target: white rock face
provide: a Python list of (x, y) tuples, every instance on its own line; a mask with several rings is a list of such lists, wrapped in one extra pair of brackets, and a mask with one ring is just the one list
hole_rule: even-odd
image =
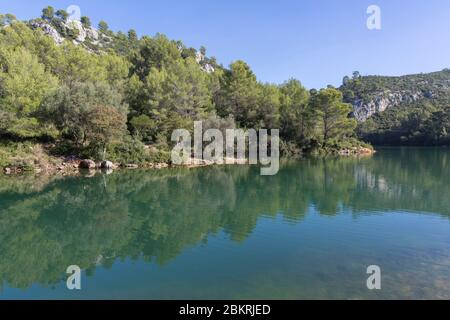
[(76, 39), (77, 42), (82, 43), (86, 40), (87, 34), (86, 30), (85, 29), (82, 25), (80, 21), (76, 20), (68, 20), (65, 25), (68, 28), (72, 30), (77, 30), (78, 35)]
[(205, 61), (205, 57), (201, 52), (197, 52), (196, 55), (196, 62), (200, 65), (201, 65), (202, 70), (208, 73), (212, 73), (216, 71), (215, 70), (213, 66), (211, 64), (207, 63), (202, 63)]
[(64, 39), (53, 26), (45, 22), (36, 21), (34, 22), (33, 22), (31, 26), (36, 29), (41, 29), (44, 33), (45, 34), (51, 37), (52, 37), (56, 44), (62, 44), (64, 41)]
[(213, 73), (215, 72), (215, 68), (211, 65), (209, 64), (205, 64), (202, 68), (205, 72), (209, 73)]
[(392, 92), (388, 90), (388, 91), (376, 93), (374, 98), (369, 101), (364, 101), (361, 99), (356, 99), (353, 103), (353, 112), (355, 117), (357, 121), (362, 122), (366, 121), (369, 118), (376, 113), (383, 112), (389, 108), (395, 107), (401, 104), (406, 103), (412, 103), (417, 101), (425, 97), (424, 93), (419, 91), (415, 92), (407, 91)]
[(94, 41), (98, 41), (99, 37), (99, 33), (98, 30), (92, 27), (85, 29), (87, 37), (88, 38), (92, 39)]
[[(80, 21), (76, 20), (69, 20), (61, 25), (63, 26), (61, 27), (72, 30), (76, 30), (77, 38), (72, 41), (75, 45), (83, 44), (87, 39), (91, 40), (93, 44), (99, 43), (100, 37), (98, 30), (93, 27), (85, 28)], [(31, 27), (34, 29), (40, 29), (47, 35), (53, 38), (53, 39), (58, 45), (63, 43), (65, 39), (60, 34), (52, 25), (47, 22), (38, 20), (31, 23)]]
[(196, 54), (196, 58), (195, 58), (197, 63), (200, 64), (205, 58), (205, 57), (201, 52), (197, 52)]

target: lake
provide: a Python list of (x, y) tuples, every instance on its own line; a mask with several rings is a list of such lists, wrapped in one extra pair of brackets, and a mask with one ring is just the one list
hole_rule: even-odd
[[(326, 299), (450, 299), (450, 149), (418, 148), (382, 148), (374, 157), (310, 159), (284, 162), (276, 176), (260, 176), (259, 167), (237, 166), (184, 169), (121, 171), (89, 177), (23, 176), (0, 176), (0, 299)], [(66, 268), (76, 264), (82, 269), (81, 290), (68, 290), (66, 286)], [(368, 290), (367, 285), (367, 266), (376, 265), (381, 268), (381, 290)]]

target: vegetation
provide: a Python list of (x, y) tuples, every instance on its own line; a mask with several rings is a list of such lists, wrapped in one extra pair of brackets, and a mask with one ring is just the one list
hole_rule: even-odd
[[(69, 22), (65, 11), (48, 7), (43, 9), (41, 18), (27, 22), (19, 22), (11, 15), (0, 15), (0, 46), (0, 134), (2, 141), (45, 143), (51, 143), (68, 155), (119, 158), (126, 162), (137, 158), (145, 159), (145, 144), (154, 146), (162, 153), (169, 151), (171, 133), (176, 128), (193, 129), (193, 121), (217, 118), (231, 127), (252, 128), (280, 128), (285, 151), (307, 152), (319, 149), (339, 150), (341, 144), (350, 142), (358, 144), (354, 132), (355, 122), (348, 118), (350, 106), (342, 102), (342, 94), (334, 88), (327, 88), (311, 94), (296, 80), (292, 79), (281, 85), (260, 83), (249, 66), (243, 61), (236, 61), (226, 68), (217, 64), (215, 59), (207, 56), (204, 46), (198, 51), (163, 35), (138, 37), (136, 31), (113, 33), (104, 20), (99, 23), (98, 42), (89, 38), (75, 45), (79, 30)], [(63, 37), (68, 40), (58, 44), (35, 25), (36, 21), (52, 27)], [(140, 149), (141, 156), (130, 159), (110, 152), (123, 150), (126, 143), (131, 143), (130, 149)], [(90, 18), (83, 17), (80, 25), (92, 31)]]
[[(446, 69), (440, 72), (396, 77), (384, 77), (376, 76), (362, 77), (356, 72), (352, 79), (345, 77), (343, 86), (340, 88), (344, 96), (344, 101), (351, 103), (357, 100), (368, 102), (393, 94), (403, 97), (403, 101), (381, 113), (377, 113), (358, 126), (358, 135), (363, 139), (373, 144), (382, 145), (450, 145), (450, 70)], [(409, 99), (413, 94), (416, 99)]]

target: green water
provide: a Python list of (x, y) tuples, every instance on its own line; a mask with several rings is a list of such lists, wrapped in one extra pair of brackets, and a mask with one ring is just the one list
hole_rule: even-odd
[[(450, 149), (381, 149), (373, 158), (357, 159), (308, 159), (285, 163), (275, 177), (260, 177), (258, 168), (242, 166), (154, 171), (124, 171), (90, 177), (0, 177), (0, 299), (102, 299), (106, 298), (167, 299), (349, 299), (450, 298)], [(66, 269), (70, 264), (82, 267), (82, 290), (70, 292), (66, 287)], [(369, 291), (366, 286), (366, 268), (370, 265), (379, 265), (382, 273), (382, 290)]]

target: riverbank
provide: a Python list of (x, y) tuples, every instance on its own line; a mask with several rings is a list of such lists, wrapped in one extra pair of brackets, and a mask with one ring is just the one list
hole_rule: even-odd
[[(89, 171), (128, 169), (129, 170), (141, 168), (159, 170), (171, 167), (178, 167), (195, 168), (216, 165), (221, 165), (215, 162), (201, 159), (192, 159), (189, 164), (181, 165), (173, 165), (170, 161), (156, 162), (145, 161), (137, 163), (133, 163), (106, 161), (101, 161), (93, 159), (85, 159), (75, 156), (53, 156), (49, 150), (48, 146), (40, 144), (32, 145), (21, 145), (17, 147), (4, 147), (0, 148), (0, 168), (2, 173), (8, 175), (31, 173), (68, 176), (74, 176)], [(358, 146), (321, 154), (319, 155), (333, 155), (345, 157), (360, 156), (372, 156), (375, 152), (373, 148)], [(246, 159), (228, 159), (227, 157), (222, 165), (245, 165), (249, 163)]]

